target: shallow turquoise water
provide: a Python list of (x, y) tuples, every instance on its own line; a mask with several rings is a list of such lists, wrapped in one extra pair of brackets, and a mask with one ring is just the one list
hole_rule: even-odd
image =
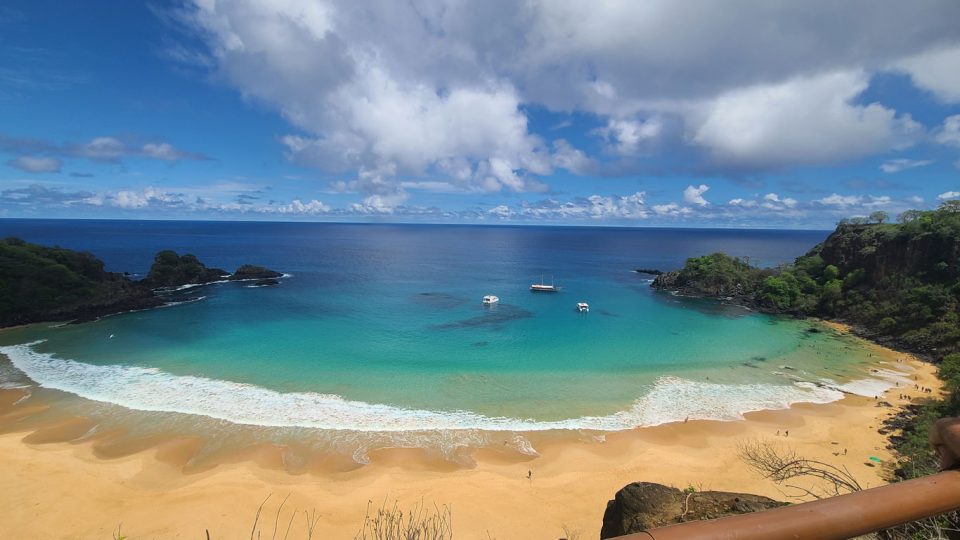
[[(0, 333), (0, 349), (17, 369), (0, 371), (0, 378), (17, 379), (131, 409), (196, 414), (242, 424), (381, 432), (455, 429), (509, 431), (552, 429), (624, 429), (693, 417), (729, 419), (751, 409), (784, 407), (795, 401), (837, 400), (842, 382), (865, 377), (866, 355), (830, 333), (808, 333), (809, 323), (755, 314), (737, 307), (681, 298), (649, 289), (649, 277), (631, 271), (638, 266), (673, 268), (689, 256), (720, 249), (774, 263), (791, 259), (813, 244), (822, 233), (515, 228), (249, 224), (137, 225), (138, 235), (130, 234), (131, 224), (94, 222), (86, 234), (73, 230), (57, 243), (98, 252), (114, 269), (143, 273), (155, 248), (184, 246), (212, 264), (231, 268), (243, 262), (264, 264), (292, 275), (276, 287), (252, 288), (231, 282), (180, 291), (171, 300), (196, 300), (167, 308), (110, 317), (96, 322), (55, 328), (42, 325)], [(21, 236), (38, 241), (56, 232), (48, 223), (19, 222)], [(564, 288), (556, 294), (532, 293), (527, 289), (542, 273)], [(484, 294), (498, 294), (501, 304), (488, 308), (479, 301)], [(577, 301), (590, 302), (591, 313), (577, 313)]]

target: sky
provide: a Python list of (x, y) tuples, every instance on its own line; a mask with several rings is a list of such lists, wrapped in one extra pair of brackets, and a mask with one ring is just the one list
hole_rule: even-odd
[(960, 4), (955, 0), (746, 1), (414, 0), (257, 0), (111, 1), (7, 0), (0, 4), (0, 217), (430, 222), (828, 229), (843, 217), (931, 208), (960, 195)]

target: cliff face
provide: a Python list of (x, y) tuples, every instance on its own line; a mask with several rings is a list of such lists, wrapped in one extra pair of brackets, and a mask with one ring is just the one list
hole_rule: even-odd
[(860, 269), (864, 270), (866, 278), (875, 283), (891, 277), (914, 276), (928, 281), (954, 280), (958, 278), (958, 262), (960, 258), (960, 236), (948, 229), (933, 228), (929, 230), (899, 225), (842, 225), (811, 253), (819, 254), (827, 264), (833, 264), (844, 274)]

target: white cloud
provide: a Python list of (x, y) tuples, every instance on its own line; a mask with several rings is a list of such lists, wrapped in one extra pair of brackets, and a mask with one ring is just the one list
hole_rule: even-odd
[(105, 136), (97, 137), (86, 143), (80, 144), (67, 145), (63, 150), (66, 155), (86, 158), (91, 160), (113, 162), (125, 157), (137, 157), (167, 161), (193, 160), (206, 159), (204, 155), (179, 150), (169, 143), (164, 142), (156, 143), (147, 143), (141, 146), (135, 146), (124, 142), (114, 137)]
[(568, 170), (572, 173), (581, 175), (586, 173), (593, 165), (593, 161), (582, 151), (574, 147), (567, 141), (563, 139), (558, 139), (553, 142), (553, 147), (554, 151), (551, 157), (553, 166), (559, 168)]
[(97, 137), (89, 142), (78, 147), (76, 153), (80, 156), (98, 160), (114, 160), (126, 153), (126, 148), (124, 144), (117, 139), (110, 137)]
[(524, 202), (519, 212), (520, 216), (529, 218), (558, 220), (585, 219), (597, 220), (610, 219), (634, 220), (647, 218), (649, 213), (646, 207), (646, 192), (637, 192), (631, 195), (621, 196), (608, 196), (592, 195), (588, 197), (578, 197), (566, 202), (562, 202), (555, 199), (549, 199), (533, 203)]
[(789, 197), (781, 198), (775, 193), (768, 193), (763, 198), (763, 202), (761, 206), (767, 209), (774, 210), (782, 210), (795, 208), (799, 204), (797, 200)]
[(688, 114), (692, 143), (706, 147), (718, 164), (751, 168), (828, 163), (911, 145), (923, 129), (907, 115), (897, 115), (895, 111), (876, 103), (861, 105), (853, 101), (868, 87), (869, 77), (864, 71), (836, 71), (812, 76), (801, 76), (782, 83), (761, 85), (733, 90), (694, 107)]
[(960, 114), (947, 117), (944, 121), (942, 126), (937, 132), (935, 136), (936, 142), (946, 145), (960, 147)]
[(895, 63), (895, 69), (908, 73), (917, 87), (930, 91), (941, 101), (947, 103), (955, 103), (960, 102), (960, 46), (955, 46), (931, 49), (919, 54), (901, 60)]
[[(528, 128), (528, 107), (599, 115), (602, 135), (615, 153), (631, 157), (669, 136), (707, 150), (719, 167), (767, 168), (845, 160), (910, 144), (921, 129), (908, 117), (882, 105), (857, 103), (871, 73), (956, 38), (957, 3), (922, 4), (889, 2), (880, 10), (866, 0), (828, 4), (781, 2), (758, 9), (756, 3), (742, 0), (693, 8), (671, 1), (585, 3), (574, 0), (375, 2), (373, 6), (346, 1), (195, 0), (186, 25), (204, 38), (217, 75), (236, 87), (242, 95), (281, 112), (298, 132), (283, 138), (291, 158), (301, 164), (345, 173), (395, 164), (398, 175), (443, 172), (449, 163), (465, 164), (472, 174), (458, 181), (466, 189), (527, 191), (544, 189), (542, 182), (525, 179), (550, 174), (552, 167), (579, 166), (553, 152)], [(517, 174), (491, 174), (492, 168)]]
[(960, 191), (948, 191), (938, 195), (937, 198), (939, 200), (947, 200), (960, 199)]
[(684, 201), (691, 204), (703, 207), (708, 206), (709, 202), (703, 197), (703, 194), (710, 189), (708, 185), (702, 184), (696, 187), (691, 185), (684, 189), (683, 194)]
[(812, 202), (822, 205), (844, 208), (853, 207), (874, 208), (888, 206), (893, 202), (892, 198), (888, 196), (877, 196), (869, 195), (865, 196), (855, 195), (841, 195), (834, 193), (831, 195)]
[(178, 150), (168, 143), (149, 143), (142, 146), (141, 154), (145, 157), (162, 160), (173, 161), (183, 159), (188, 156), (182, 152)]
[(675, 217), (688, 215), (692, 213), (691, 209), (687, 207), (683, 207), (675, 203), (663, 204), (652, 206), (652, 210), (659, 216)]
[(51, 157), (20, 156), (6, 162), (10, 166), (19, 169), (25, 172), (34, 173), (57, 173), (61, 172), (62, 162), (58, 159)]
[(499, 218), (503, 219), (511, 217), (513, 213), (508, 206), (504, 205), (499, 205), (494, 207), (487, 211), (488, 214)]
[(767, 193), (758, 199), (756, 198), (752, 199), (736, 198), (729, 201), (728, 205), (735, 208), (742, 209), (754, 209), (778, 212), (789, 212), (797, 208), (799, 201), (790, 197), (781, 197), (775, 193)]
[(605, 139), (609, 144), (611, 150), (622, 155), (633, 155), (639, 152), (643, 145), (649, 141), (656, 139), (661, 133), (663, 126), (662, 121), (658, 118), (653, 118), (643, 121), (632, 119), (610, 118), (606, 126), (595, 130), (595, 133)]
[(930, 160), (916, 160), (901, 158), (899, 159), (886, 160), (880, 167), (881, 170), (886, 173), (896, 173), (904, 170), (927, 166), (934, 162)]
[(752, 208), (758, 206), (757, 201), (753, 200), (749, 200), (741, 198), (734, 198), (727, 203), (731, 206), (746, 208)]
[(293, 199), (290, 203), (283, 205), (279, 205), (263, 207), (258, 208), (257, 211), (282, 214), (305, 214), (310, 215), (325, 214), (331, 211), (332, 208), (318, 200), (314, 199), (306, 203), (303, 202), (299, 199)]

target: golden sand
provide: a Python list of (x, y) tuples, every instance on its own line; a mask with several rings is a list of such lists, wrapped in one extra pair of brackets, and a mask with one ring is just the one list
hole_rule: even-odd
[[(785, 500), (790, 495), (746, 466), (738, 457), (738, 445), (751, 440), (772, 441), (803, 456), (847, 467), (865, 488), (883, 484), (884, 470), (868, 458), (891, 459), (885, 437), (876, 432), (885, 419), (910, 400), (929, 396), (912, 387), (894, 388), (881, 398), (895, 406), (887, 408), (874, 399), (851, 397), (826, 405), (799, 404), (787, 410), (755, 412), (736, 422), (691, 421), (606, 435), (606, 442), (560, 439), (538, 443), (539, 457), (529, 458), (488, 448), (475, 451), (476, 467), (466, 468), (438, 462), (419, 450), (391, 449), (371, 452), (371, 464), (360, 467), (322, 460), (296, 476), (283, 470), (283, 449), (264, 444), (219, 459), (217, 465), (185, 475), (182, 466), (201, 444), (196, 438), (168, 436), (138, 441), (138, 447), (113, 451), (95, 441), (69, 442), (90, 429), (90, 419), (68, 417), (30, 431), (0, 434), (0, 524), (5, 538), (109, 538), (119, 525), (130, 539), (201, 538), (207, 529), (213, 539), (249, 538), (258, 505), (269, 495), (260, 519), (263, 538), (271, 538), (275, 523), (281, 539), (292, 516), (290, 538), (306, 538), (306, 511), (316, 511), (315, 539), (354, 538), (369, 505), (398, 502), (400, 507), (450, 505), (457, 538), (560, 538), (563, 525), (587, 538), (597, 538), (606, 503), (622, 486), (635, 481), (650, 481), (676, 486), (755, 493)], [(940, 389), (933, 365), (867, 343), (876, 350), (877, 361), (887, 368), (913, 370), (920, 386)], [(0, 391), (0, 426), (31, 413), (31, 399), (13, 406), (22, 391)]]

